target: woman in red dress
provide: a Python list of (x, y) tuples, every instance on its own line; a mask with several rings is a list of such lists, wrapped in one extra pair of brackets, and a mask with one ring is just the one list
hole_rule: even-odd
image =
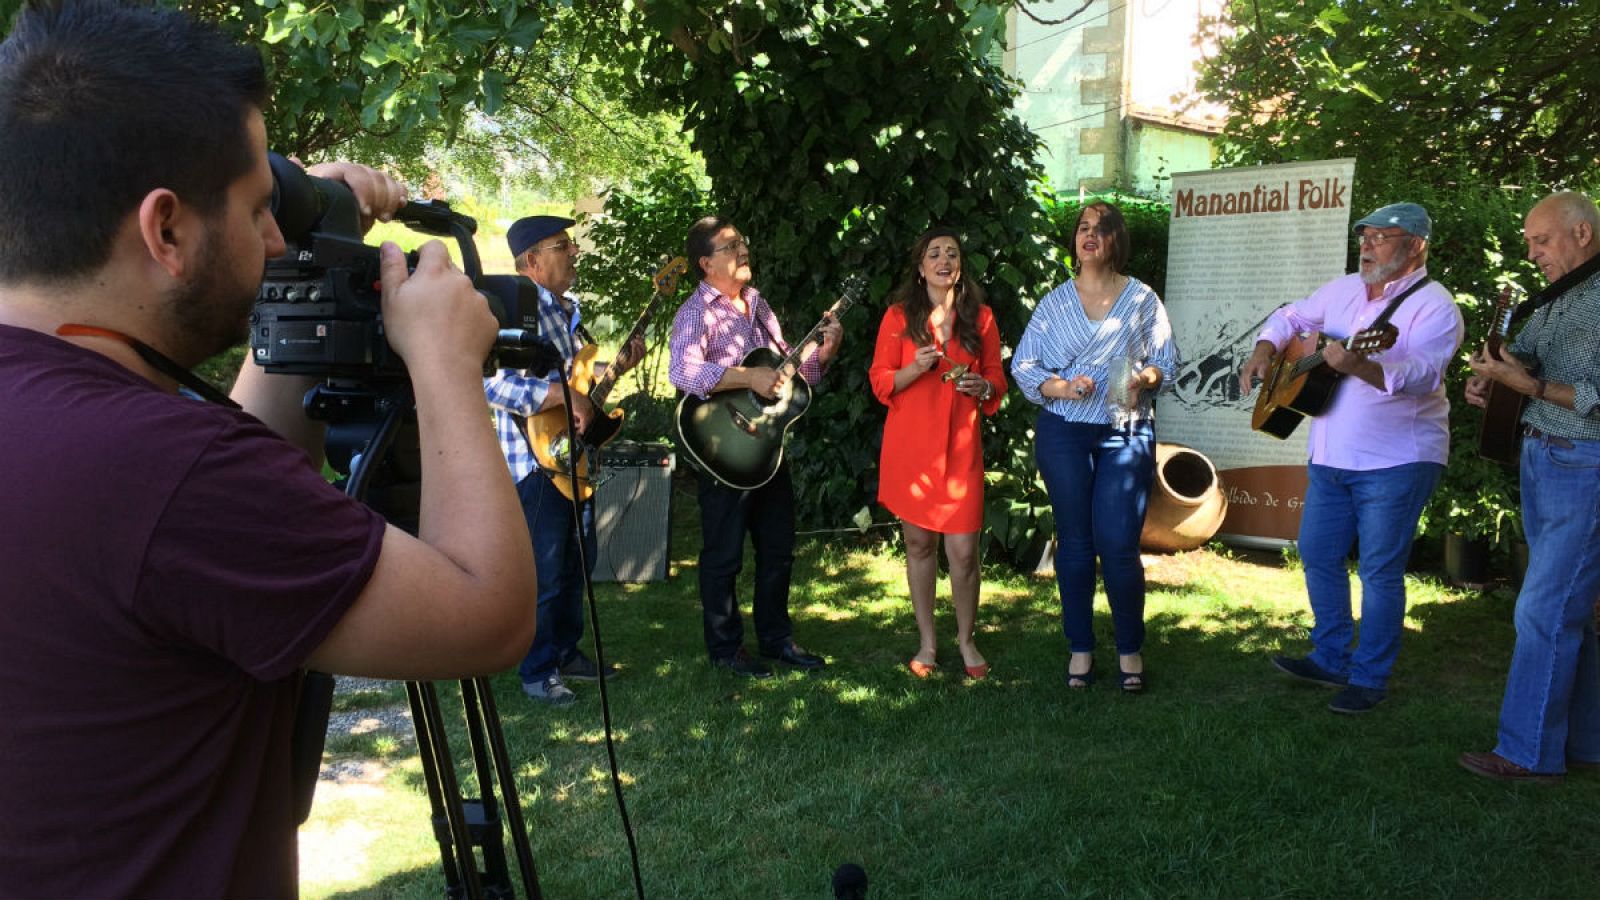
[(902, 521), (906, 546), (908, 586), (920, 636), (920, 648), (907, 667), (920, 678), (937, 669), (934, 613), (938, 548), (942, 534), (957, 622), (957, 641), (965, 671), (972, 678), (985, 678), (990, 667), (973, 642), (979, 583), (977, 552), (983, 512), (983, 464), (978, 415), (996, 413), (1006, 388), (997, 326), (979, 285), (962, 277), (962, 249), (956, 232), (938, 227), (920, 237), (911, 254), (909, 275), (895, 290), (880, 326), (869, 376), (875, 396), (888, 407), (880, 457), (879, 502)]

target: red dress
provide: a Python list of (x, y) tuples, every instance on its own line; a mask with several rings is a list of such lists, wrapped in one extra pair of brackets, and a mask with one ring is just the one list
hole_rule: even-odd
[[(987, 306), (980, 307), (978, 322), (981, 350), (976, 358), (955, 340), (940, 349), (948, 356), (897, 394), (893, 392), (895, 373), (915, 358), (917, 346), (906, 334), (904, 306), (896, 304), (884, 312), (868, 377), (875, 396), (888, 407), (880, 459), (878, 502), (902, 520), (934, 532), (957, 534), (978, 532), (983, 518), (983, 463), (978, 411), (990, 416), (998, 409), (1007, 386), (1000, 357), (1000, 341), (993, 314)], [(952, 368), (952, 362), (968, 364), (995, 387), (988, 401), (980, 404), (976, 398), (956, 392), (954, 381), (946, 382), (940, 377)]]

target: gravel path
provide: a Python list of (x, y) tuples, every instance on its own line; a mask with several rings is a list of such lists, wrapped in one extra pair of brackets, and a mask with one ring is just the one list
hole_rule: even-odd
[[(392, 736), (408, 753), (416, 745), (409, 705), (403, 701), (388, 706), (335, 712), (329, 718), (328, 735), (378, 733)], [(342, 759), (330, 762), (324, 761), (319, 780), (344, 784), (355, 783), (374, 783), (382, 780), (389, 770), (388, 766), (378, 761), (361, 759)], [(335, 696), (366, 691), (387, 691), (395, 682), (339, 676), (335, 682)]]

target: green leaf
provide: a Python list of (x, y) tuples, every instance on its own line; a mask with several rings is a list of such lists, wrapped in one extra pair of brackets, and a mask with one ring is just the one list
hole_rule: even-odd
[(500, 72), (493, 70), (487, 70), (482, 74), (481, 87), (483, 96), (482, 107), (484, 114), (494, 116), (500, 109), (504, 101), (504, 77)]

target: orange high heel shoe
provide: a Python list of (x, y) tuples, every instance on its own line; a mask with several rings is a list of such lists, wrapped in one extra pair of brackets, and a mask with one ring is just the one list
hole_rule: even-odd
[(911, 673), (920, 679), (925, 679), (936, 673), (939, 667), (937, 663), (925, 663), (913, 657), (907, 664), (907, 666)]

